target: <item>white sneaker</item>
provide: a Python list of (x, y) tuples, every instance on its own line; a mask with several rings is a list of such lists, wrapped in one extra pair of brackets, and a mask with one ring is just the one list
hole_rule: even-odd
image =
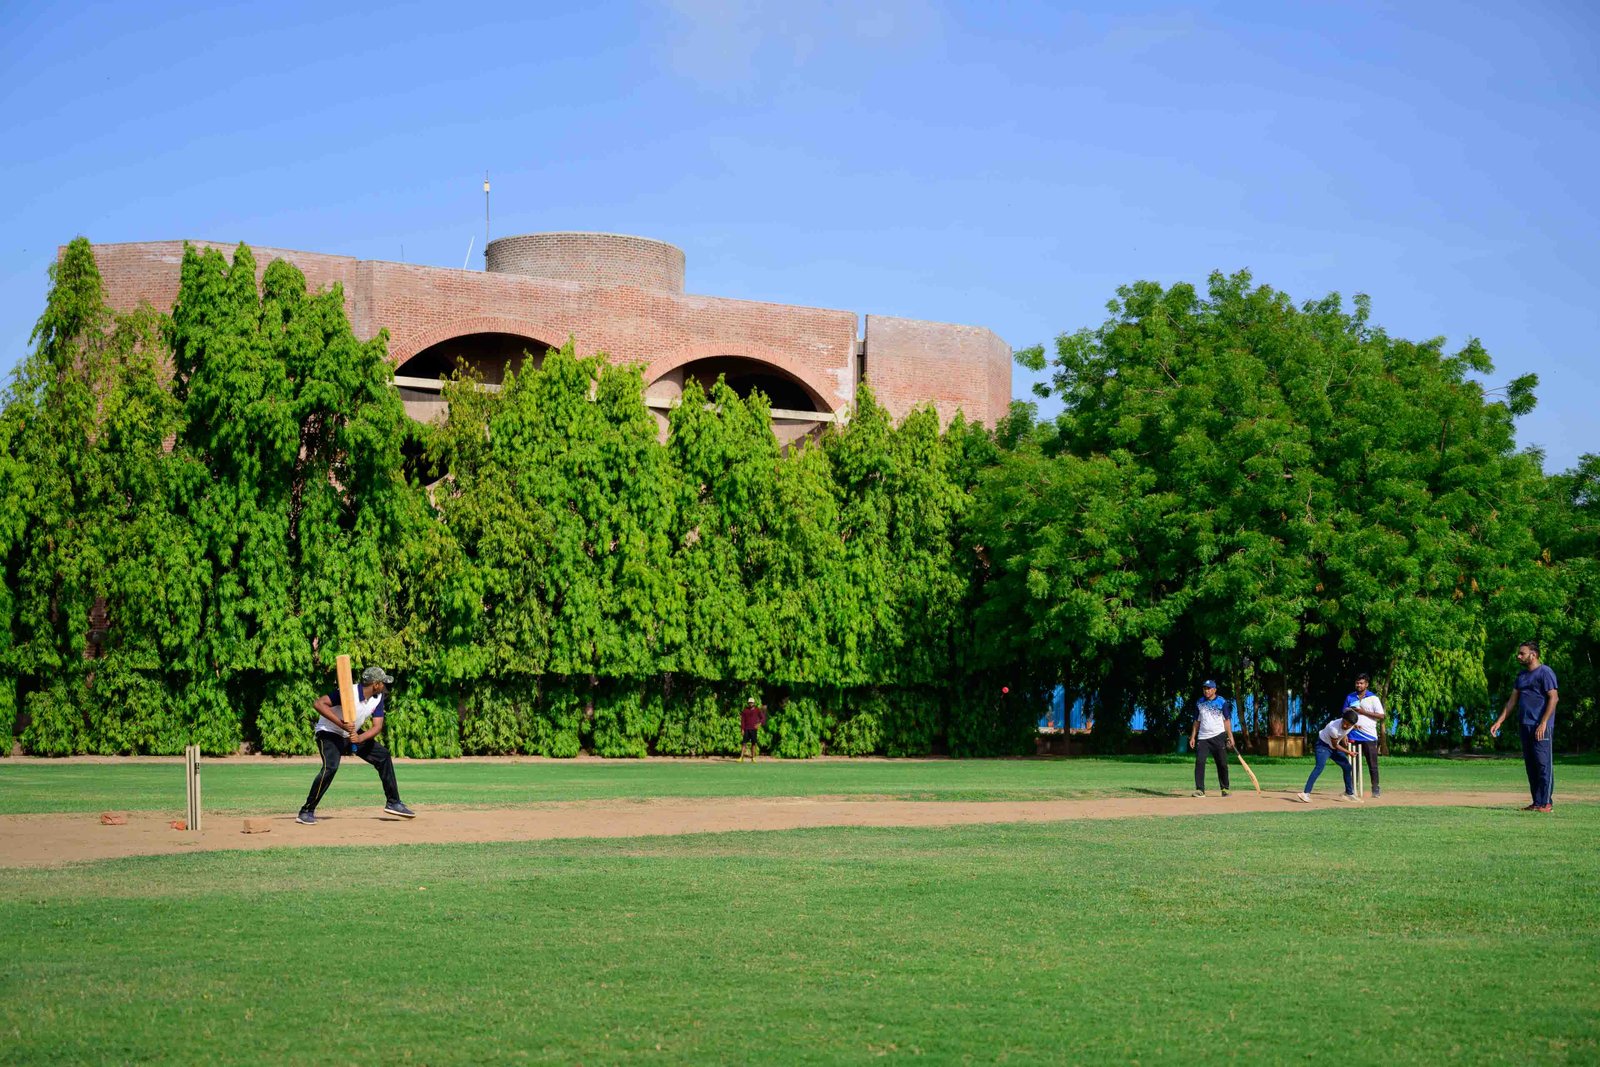
[(1311, 796), (1303, 791), (1294, 795), (1293, 798), (1296, 801), (1307, 804), (1311, 803)]
[(1342, 795), (1340, 799), (1346, 802), (1355, 803), (1361, 803), (1362, 801), (1360, 797), (1354, 794), (1348, 793)]

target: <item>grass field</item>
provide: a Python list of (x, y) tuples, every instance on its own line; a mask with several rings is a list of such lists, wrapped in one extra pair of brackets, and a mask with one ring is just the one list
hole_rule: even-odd
[[(825, 1063), (917, 1055), (930, 1062), (1597, 1063), (1600, 1054), (1600, 766), (1558, 767), (1558, 812), (1542, 817), (1507, 809), (1389, 808), (936, 829), (833, 829), (507, 844), (294, 849), (139, 858), (45, 870), (0, 869), (0, 1061), (22, 1063)], [(1182, 763), (1076, 760), (1071, 762), (759, 764), (460, 763), (401, 767), (408, 798), (479, 784), (472, 804), (610, 797), (799, 793), (1038, 797), (1185, 787)], [(0, 796), (10, 810), (93, 810), (107, 781), (142, 805), (168, 806), (168, 764), (0, 764)], [(1392, 760), (1393, 789), (1519, 789), (1521, 764)], [(240, 808), (304, 787), (305, 766), (210, 763), (206, 782)], [(356, 765), (335, 787), (375, 791), (371, 769)], [(1304, 774), (1305, 761), (1262, 762), (1286, 783)]]
[[(1192, 788), (1192, 757), (1149, 757), (944, 761), (896, 760), (763, 761), (756, 765), (700, 760), (599, 761), (403, 761), (396, 770), (402, 794), (413, 806), (511, 807), (567, 800), (661, 797), (864, 795), (933, 800), (1016, 800), (1188, 793)], [(182, 759), (118, 762), (0, 760), (0, 814), (105, 810), (183, 810)], [(316, 772), (316, 762), (208, 760), (202, 770), (207, 811), (295, 811)], [(1526, 790), (1526, 777), (1521, 759), (1451, 759), (1387, 756), (1380, 765), (1386, 790)], [(375, 772), (360, 760), (345, 760), (324, 805), (365, 805), (380, 794)], [(1600, 797), (1600, 760), (1586, 756), (1557, 759), (1557, 798)], [(1250, 761), (1265, 789), (1299, 789), (1311, 767), (1311, 760), (1256, 757)], [(1317, 786), (1326, 792), (1338, 789), (1339, 769), (1331, 764)], [(1234, 765), (1235, 788), (1249, 788), (1248, 778)], [(1215, 768), (1208, 768), (1208, 785), (1216, 789)]]

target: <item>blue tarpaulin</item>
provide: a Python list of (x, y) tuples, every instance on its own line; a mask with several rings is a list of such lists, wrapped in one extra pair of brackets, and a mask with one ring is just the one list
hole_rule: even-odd
[[(1068, 727), (1063, 723), (1067, 715), (1065, 687), (1057, 686), (1052, 694), (1048, 708), (1039, 721), (1039, 730), (1061, 730)], [(1084, 698), (1078, 697), (1070, 707), (1070, 729), (1077, 730), (1085, 728), (1087, 723), (1084, 711)], [(1288, 728), (1291, 733), (1301, 733), (1302, 729), (1299, 697), (1291, 695), (1289, 699), (1289, 721)], [(1145, 725), (1145, 715), (1142, 709), (1136, 709), (1130, 724), (1133, 730), (1143, 730)], [(1236, 703), (1233, 726), (1237, 729), (1242, 727), (1240, 709)], [(1244, 711), (1253, 711), (1253, 696), (1245, 696)]]

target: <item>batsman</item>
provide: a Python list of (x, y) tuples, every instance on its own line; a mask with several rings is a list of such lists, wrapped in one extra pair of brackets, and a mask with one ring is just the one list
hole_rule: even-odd
[(343, 755), (357, 755), (377, 770), (386, 798), (384, 813), (408, 819), (416, 816), (400, 799), (391, 754), (378, 740), (384, 729), (388, 688), (395, 680), (381, 668), (370, 665), (362, 672), (360, 685), (350, 685), (348, 658), (340, 656), (340, 684), (336, 691), (318, 696), (313, 706), (318, 716), (314, 732), (323, 764), (296, 819), (300, 823), (313, 826), (316, 822), (315, 810), (332, 783)]

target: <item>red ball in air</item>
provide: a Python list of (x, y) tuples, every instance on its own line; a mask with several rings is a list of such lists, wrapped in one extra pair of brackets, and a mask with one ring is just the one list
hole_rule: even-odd
[(1009, 694), (1009, 688), (1004, 686), (1002, 688), (1002, 694)]

